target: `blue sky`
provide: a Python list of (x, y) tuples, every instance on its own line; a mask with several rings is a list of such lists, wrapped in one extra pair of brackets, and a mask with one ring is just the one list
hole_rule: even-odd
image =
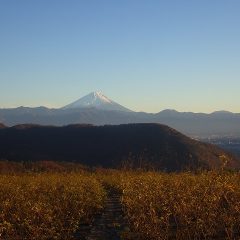
[(156, 112), (168, 108), (181, 111), (210, 112), (223, 109), (235, 112), (240, 112), (239, 96), (240, 84), (240, 0), (234, 0), (174, 0), (165, 1), (157, 0), (123, 0), (119, 1), (111, 0), (43, 0), (39, 1), (27, 0), (0, 0), (0, 107), (37, 106), (59, 107), (67, 104), (93, 91), (99, 90), (109, 97), (123, 105), (137, 111)]

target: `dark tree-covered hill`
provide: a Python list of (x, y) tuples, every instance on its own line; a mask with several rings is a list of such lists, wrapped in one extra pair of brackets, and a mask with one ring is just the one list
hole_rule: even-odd
[(145, 124), (135, 124), (113, 125), (100, 126), (84, 125), (71, 125), (63, 127), (59, 127), (32, 125), (19, 125), (8, 128), (4, 127), (0, 129), (0, 159), (12, 161), (33, 161), (46, 160), (76, 162), (91, 166), (98, 166), (116, 168), (121, 166), (139, 168), (154, 168), (159, 170), (176, 171), (191, 169), (203, 168), (207, 169), (220, 168), (225, 164), (227, 168), (239, 168), (239, 161), (236, 157), (213, 145), (199, 142), (190, 138), (167, 126), (158, 124)]

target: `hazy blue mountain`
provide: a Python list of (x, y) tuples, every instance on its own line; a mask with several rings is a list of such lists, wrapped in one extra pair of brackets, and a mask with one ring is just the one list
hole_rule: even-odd
[(0, 123), (9, 126), (28, 123), (46, 125), (56, 125), (58, 126), (72, 124), (91, 124), (98, 125), (113, 124), (136, 123), (161, 123), (172, 127), (192, 137), (208, 137), (213, 135), (220, 136), (240, 136), (240, 114), (223, 111), (219, 111), (209, 114), (203, 113), (183, 112), (167, 109), (155, 114), (151, 113), (137, 112), (132, 111), (111, 100), (99, 92), (93, 92), (86, 96), (60, 109), (51, 109), (44, 107), (31, 108), (27, 107), (21, 107), (9, 109), (0, 109)]
[(205, 137), (214, 135), (221, 136), (229, 136), (231, 135), (236, 136), (240, 136), (240, 114), (238, 113), (225, 112), (221, 111), (215, 112), (209, 114), (203, 113), (181, 112), (174, 111), (170, 110), (165, 110), (161, 112), (156, 114), (154, 117), (156, 122), (160, 122), (171, 126), (183, 132), (188, 135), (198, 137)]

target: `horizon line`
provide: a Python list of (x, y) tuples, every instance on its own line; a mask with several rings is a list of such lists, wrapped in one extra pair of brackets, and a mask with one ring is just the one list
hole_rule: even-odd
[[(235, 112), (228, 110), (215, 110), (207, 112), (199, 111), (182, 111), (170, 108), (165, 108), (157, 112), (139, 111), (132, 110), (132, 112), (139, 113), (156, 114), (166, 111), (170, 111), (180, 113), (187, 113), (202, 114), (206, 114), (221, 113), (225, 113), (240, 114), (240, 112)], [(5, 107), (0, 107), (0, 110), (12, 110), (20, 108), (27, 108), (31, 109), (40, 108), (45, 108), (51, 110), (60, 110), (60, 109), (64, 110), (63, 107), (51, 107), (42, 105), (36, 106), (31, 106), (19, 105), (21, 106)], [(78, 108), (81, 109), (88, 109), (88, 107), (84, 107), (86, 108)], [(93, 107), (89, 107), (89, 109), (91, 108), (95, 108)], [(106, 111), (110, 111), (112, 110), (108, 110)], [(101, 111), (103, 110), (98, 110)]]

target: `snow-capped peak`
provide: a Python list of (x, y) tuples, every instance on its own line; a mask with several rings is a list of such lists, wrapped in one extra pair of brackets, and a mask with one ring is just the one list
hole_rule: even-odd
[(64, 109), (68, 109), (87, 108), (94, 108), (104, 110), (123, 111), (132, 111), (128, 109), (113, 101), (107, 97), (101, 92), (99, 91), (94, 91), (96, 92), (91, 92), (91, 93), (68, 105), (62, 108)]
[(106, 102), (111, 103), (112, 101), (108, 98), (101, 92), (99, 91), (95, 91), (97, 92), (93, 92), (89, 94), (93, 94), (96, 101), (98, 99), (104, 102)]

